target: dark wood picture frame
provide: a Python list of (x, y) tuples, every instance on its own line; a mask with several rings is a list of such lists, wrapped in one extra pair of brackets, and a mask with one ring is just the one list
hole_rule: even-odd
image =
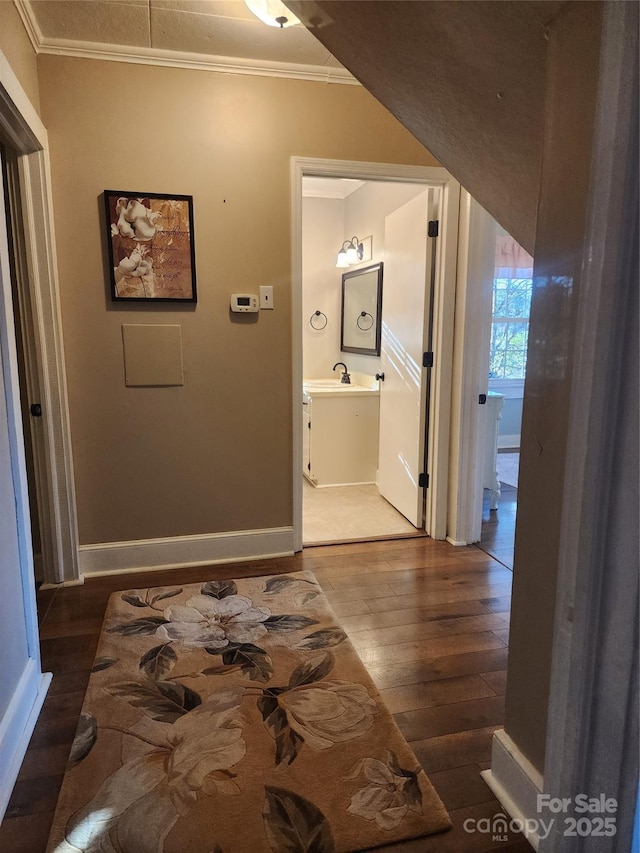
[(112, 190), (104, 190), (103, 197), (105, 206), (111, 297), (113, 301), (144, 302), (197, 302), (193, 214), (193, 196), (186, 195)]

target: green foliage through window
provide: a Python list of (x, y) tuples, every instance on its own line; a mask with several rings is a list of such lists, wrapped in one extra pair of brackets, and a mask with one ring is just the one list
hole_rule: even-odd
[(490, 378), (499, 379), (521, 379), (525, 377), (530, 304), (532, 291), (532, 278), (509, 278), (494, 278), (493, 287), (493, 308), (492, 331), (490, 354)]

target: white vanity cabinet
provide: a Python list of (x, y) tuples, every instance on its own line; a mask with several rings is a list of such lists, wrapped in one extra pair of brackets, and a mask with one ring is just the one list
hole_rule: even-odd
[(375, 483), (378, 463), (379, 391), (359, 386), (335, 389), (310, 389), (305, 386), (303, 401), (303, 473), (316, 486)]

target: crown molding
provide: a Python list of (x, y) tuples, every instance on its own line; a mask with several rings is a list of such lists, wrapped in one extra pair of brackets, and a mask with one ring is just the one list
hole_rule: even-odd
[(173, 51), (153, 48), (96, 43), (43, 37), (28, 0), (13, 0), (36, 54), (58, 55), (97, 60), (121, 62), (132, 64), (150, 65), (242, 75), (277, 77), (327, 83), (361, 85), (346, 69), (327, 66), (320, 66)]
[(30, 4), (24, 0), (14, 0), (14, 4), (22, 21), (29, 39), (36, 54), (38, 54), (40, 46), (43, 42), (43, 35), (40, 29)]

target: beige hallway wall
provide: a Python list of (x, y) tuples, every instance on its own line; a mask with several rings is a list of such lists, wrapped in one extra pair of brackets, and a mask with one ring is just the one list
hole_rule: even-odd
[(4, 54), (12, 69), (35, 109), (39, 111), (40, 107), (36, 55), (30, 42), (14, 3), (7, 0), (0, 0), (0, 49)]
[[(436, 166), (434, 158), (362, 88), (48, 56), (39, 57), (42, 114), (50, 139), (55, 218), (81, 544), (274, 527), (291, 525), (290, 159), (292, 155)], [(110, 302), (106, 282), (101, 193), (105, 189), (194, 195), (198, 306), (136, 306)], [(127, 388), (124, 384), (121, 325), (131, 323), (180, 323), (184, 345), (185, 386), (169, 388)], [(234, 322), (229, 313), (229, 295), (236, 291), (257, 291), (260, 284), (274, 285), (274, 312), (261, 312), (256, 322)]]

